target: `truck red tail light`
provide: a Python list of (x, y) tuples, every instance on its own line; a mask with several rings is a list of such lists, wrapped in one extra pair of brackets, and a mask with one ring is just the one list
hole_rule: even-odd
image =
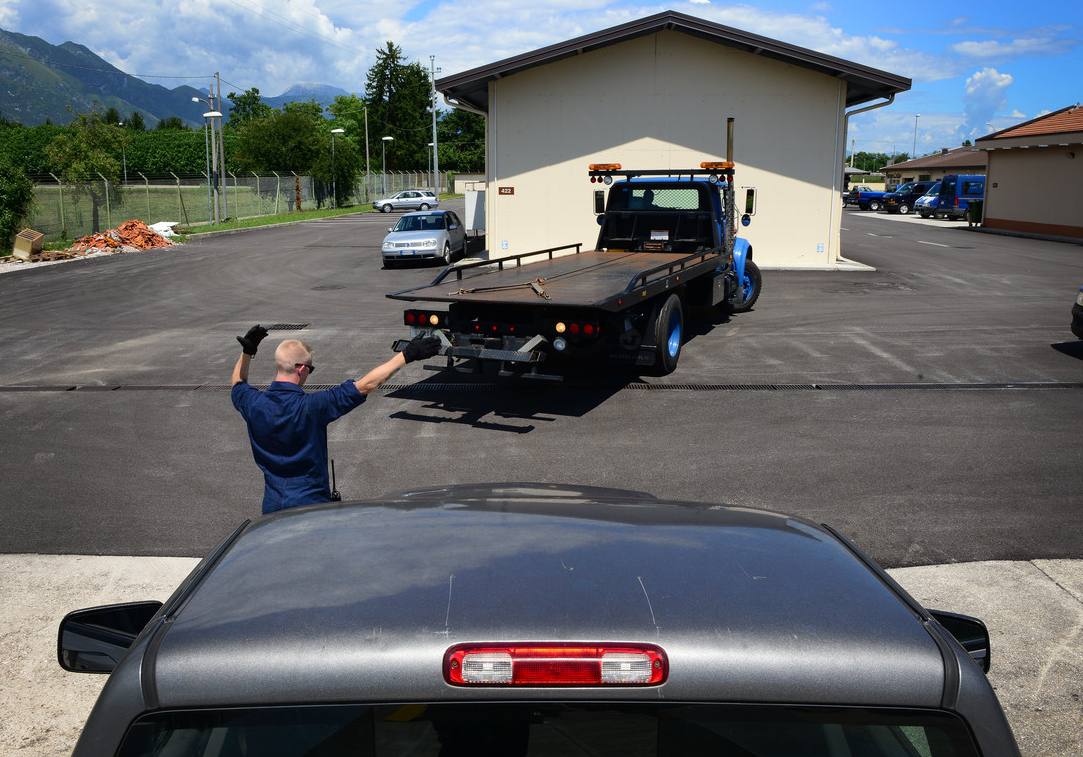
[(417, 310), (407, 310), (404, 314), (404, 324), (410, 326), (422, 328), (445, 328), (447, 325), (447, 313), (443, 313)]
[(444, 671), (446, 680), (453, 685), (471, 686), (482, 685), (544, 686), (635, 686), (656, 685), (664, 682), (668, 674), (667, 658), (661, 648), (651, 645), (487, 645), (463, 645), (453, 647), (445, 654)]
[(590, 337), (600, 334), (600, 324), (593, 322), (562, 321), (556, 323), (553, 327), (558, 334), (567, 334), (571, 336), (577, 336), (581, 335)]

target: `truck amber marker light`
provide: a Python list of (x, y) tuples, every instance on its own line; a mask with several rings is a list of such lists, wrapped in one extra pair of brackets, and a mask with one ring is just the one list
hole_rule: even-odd
[(504, 646), (464, 644), (453, 647), (445, 654), (444, 671), (446, 680), (453, 685), (574, 686), (635, 686), (656, 685), (664, 682), (668, 673), (667, 659), (662, 649), (652, 645), (556, 645)]

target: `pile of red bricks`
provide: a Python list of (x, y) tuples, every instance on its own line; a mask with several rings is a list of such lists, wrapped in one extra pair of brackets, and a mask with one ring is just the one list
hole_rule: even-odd
[(142, 221), (136, 219), (124, 223), (117, 228), (106, 232), (89, 235), (76, 240), (70, 251), (77, 255), (85, 255), (105, 251), (116, 251), (139, 250), (171, 246), (175, 244), (152, 230)]

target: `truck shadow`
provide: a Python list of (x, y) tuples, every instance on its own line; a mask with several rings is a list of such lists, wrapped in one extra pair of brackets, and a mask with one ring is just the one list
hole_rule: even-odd
[(1081, 360), (1083, 360), (1083, 339), (1067, 342), (1057, 343), (1050, 345), (1053, 349), (1065, 355)]
[(576, 374), (567, 373), (563, 382), (552, 383), (521, 379), (477, 380), (437, 377), (389, 392), (388, 398), (421, 402), (420, 409), (402, 410), (391, 414), (389, 418), (439, 424), (448, 423), (464, 425), (479, 429), (518, 434), (530, 433), (542, 424), (554, 422), (558, 417), (582, 417), (597, 408), (638, 378), (628, 371), (619, 372), (607, 370)]

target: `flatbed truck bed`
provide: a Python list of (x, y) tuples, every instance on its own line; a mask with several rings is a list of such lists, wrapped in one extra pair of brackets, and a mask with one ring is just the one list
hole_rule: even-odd
[[(555, 248), (492, 262), (484, 261), (448, 268), (431, 284), (388, 294), (388, 298), (413, 302), (465, 302), (596, 308), (617, 313), (630, 304), (629, 297), (649, 297), (718, 268), (722, 260), (722, 247), (691, 254), (654, 251), (597, 250), (578, 252), (578, 244), (567, 248)], [(556, 255), (560, 250), (577, 249), (573, 254)]]

